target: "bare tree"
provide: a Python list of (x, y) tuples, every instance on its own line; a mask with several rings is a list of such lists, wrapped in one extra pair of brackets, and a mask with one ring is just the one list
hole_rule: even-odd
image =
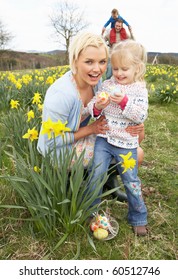
[(0, 19), (0, 50), (5, 50), (8, 44), (12, 39), (13, 37), (9, 31), (7, 31), (4, 25)]
[(57, 8), (50, 17), (51, 23), (54, 28), (55, 32), (55, 36), (57, 37), (57, 42), (61, 45), (65, 46), (66, 52), (65, 60), (65, 64), (68, 64), (68, 55), (69, 45), (72, 37), (73, 37), (80, 31), (86, 28), (89, 24), (83, 20), (83, 12), (79, 12), (79, 7), (73, 3), (69, 3), (68, 0), (64, 0), (58, 4)]

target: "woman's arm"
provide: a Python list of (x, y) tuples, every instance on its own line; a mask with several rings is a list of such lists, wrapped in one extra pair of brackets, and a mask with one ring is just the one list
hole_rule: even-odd
[(108, 128), (106, 120), (104, 116), (102, 116), (95, 121), (94, 121), (90, 124), (86, 126), (79, 128), (78, 131), (74, 132), (74, 137), (75, 141), (79, 140), (79, 139), (83, 138), (92, 134), (106, 134), (106, 131), (110, 128)]

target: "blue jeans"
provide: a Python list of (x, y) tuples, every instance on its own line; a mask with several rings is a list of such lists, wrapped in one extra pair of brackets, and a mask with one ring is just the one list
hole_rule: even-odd
[[(118, 163), (117, 168), (120, 175), (126, 191), (128, 200), (128, 222), (133, 226), (142, 226), (147, 224), (147, 210), (145, 204), (143, 200), (141, 189), (141, 184), (140, 180), (137, 175), (138, 171), (138, 167), (136, 163), (135, 167), (132, 170), (128, 169), (127, 172), (123, 173), (123, 168)], [(105, 173), (108, 169), (112, 159), (115, 157), (116, 163), (122, 162), (123, 160), (120, 154), (125, 155), (130, 151), (132, 152), (132, 157), (137, 161), (137, 148), (131, 149), (119, 148), (108, 143), (106, 139), (101, 137), (97, 137), (95, 144), (94, 156), (92, 166), (95, 170), (94, 174), (91, 180), (91, 183), (97, 179), (101, 174)], [(97, 204), (101, 202), (100, 197), (94, 202)], [(96, 188), (93, 184), (92, 189)]]

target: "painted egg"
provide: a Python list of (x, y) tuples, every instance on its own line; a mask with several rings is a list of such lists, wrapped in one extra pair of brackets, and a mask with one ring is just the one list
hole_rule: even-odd
[(92, 222), (90, 226), (90, 228), (92, 231), (96, 231), (94, 230), (98, 229), (99, 225), (95, 222)]
[(100, 240), (104, 239), (108, 237), (108, 231), (104, 229), (100, 228), (96, 229), (93, 233), (94, 237), (99, 240)]
[(108, 229), (109, 225), (110, 225), (107, 217), (106, 216), (98, 215), (96, 218), (96, 222), (100, 228), (107, 229)]
[(106, 92), (102, 92), (98, 95), (99, 99), (100, 99), (104, 102), (107, 102), (109, 97), (109, 94)]

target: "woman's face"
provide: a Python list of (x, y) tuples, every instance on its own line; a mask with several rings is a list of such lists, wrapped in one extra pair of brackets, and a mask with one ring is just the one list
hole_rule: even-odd
[(75, 75), (78, 81), (81, 85), (87, 84), (92, 86), (96, 85), (103, 74), (106, 70), (107, 64), (107, 56), (106, 51), (104, 46), (101, 46), (98, 48), (90, 46), (88, 47), (82, 51), (78, 58), (78, 59), (75, 64), (76, 66), (76, 75)]

